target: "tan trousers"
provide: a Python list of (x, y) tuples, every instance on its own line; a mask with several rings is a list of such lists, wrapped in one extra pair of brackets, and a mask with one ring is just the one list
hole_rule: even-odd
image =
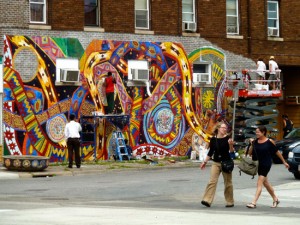
[(211, 171), (210, 180), (208, 184), (204, 193), (203, 200), (204, 201), (208, 202), (210, 205), (213, 202), (218, 182), (218, 179), (220, 175), (220, 173), (222, 173), (224, 181), (225, 191), (224, 189), (224, 194), (227, 205), (231, 205), (234, 204), (233, 193), (232, 174), (233, 173), (225, 173), (221, 171), (221, 163), (213, 162), (211, 167)]

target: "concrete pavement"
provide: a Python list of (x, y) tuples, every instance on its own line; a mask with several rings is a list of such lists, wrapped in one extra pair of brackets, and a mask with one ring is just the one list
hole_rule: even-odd
[[(247, 210), (248, 213), (237, 211), (233, 208), (229, 211), (219, 211), (210, 209), (196, 210), (172, 210), (164, 209), (113, 207), (79, 207), (75, 206), (62, 208), (58, 207), (53, 207), (45, 209), (39, 209), (16, 211), (10, 211), (2, 212), (1, 215), (0, 221), (10, 221), (4, 224), (16, 225), (28, 225), (53, 224), (67, 225), (71, 224), (76, 225), (88, 224), (115, 225), (154, 225), (158, 224), (163, 225), (176, 225), (215, 224), (230, 225), (234, 224), (253, 225), (274, 225), (297, 224), (299, 223), (299, 217), (290, 217), (276, 214), (276, 213), (267, 214), (263, 212)], [(54, 215), (61, 215), (59, 216), (52, 216)]]

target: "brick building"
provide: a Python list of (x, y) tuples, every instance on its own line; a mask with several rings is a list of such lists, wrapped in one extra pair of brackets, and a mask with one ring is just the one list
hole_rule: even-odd
[[(213, 46), (222, 50), (226, 55), (226, 65), (228, 69), (256, 68), (255, 61), (261, 56), (267, 64), (270, 55), (274, 55), (282, 71), (284, 87), (284, 94), (278, 104), (280, 114), (287, 113), (294, 122), (296, 126), (300, 126), (299, 111), (300, 97), (292, 97), (287, 105), (286, 96), (300, 96), (299, 86), (300, 82), (298, 75), (300, 71), (300, 25), (299, 20), (300, 4), (299, 0), (221, 0), (217, 1), (207, 0), (128, 0), (124, 1), (108, 0), (96, 0), (92, 1), (76, 0), (42, 0), (38, 1), (30, 0), (0, 0), (0, 33), (2, 38), (4, 34), (13, 35), (68, 37), (77, 37), (85, 48), (94, 39), (130, 40), (147, 41), (169, 41), (182, 43), (187, 54), (201, 46)], [(4, 48), (2, 42), (0, 42), (0, 49)]]

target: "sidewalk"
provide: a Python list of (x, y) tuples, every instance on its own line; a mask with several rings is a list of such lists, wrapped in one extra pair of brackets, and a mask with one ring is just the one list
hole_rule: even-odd
[(79, 169), (74, 165), (72, 169), (67, 167), (67, 165), (62, 165), (50, 164), (44, 171), (36, 172), (29, 172), (11, 171), (7, 170), (0, 162), (0, 180), (7, 179), (17, 179), (24, 178), (41, 177), (64, 176), (72, 176), (88, 174), (92, 174), (102, 172), (130, 169), (140, 170), (143, 169), (172, 169), (186, 167), (199, 167), (201, 161), (191, 160), (177, 161), (171, 160), (173, 161), (162, 160), (157, 163), (149, 162), (142, 160), (134, 160), (130, 161), (125, 161), (121, 162), (117, 161), (105, 161), (96, 163), (88, 162), (83, 162)]

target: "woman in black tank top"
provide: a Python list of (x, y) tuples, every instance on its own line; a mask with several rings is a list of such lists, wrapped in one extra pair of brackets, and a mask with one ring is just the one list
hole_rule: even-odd
[[(271, 168), (272, 164), (272, 155), (275, 154), (280, 158), (286, 168), (289, 168), (289, 165), (285, 161), (281, 154), (276, 147), (274, 141), (266, 137), (267, 131), (266, 126), (259, 126), (256, 130), (256, 135), (257, 139), (252, 143), (252, 148), (249, 149), (249, 155), (252, 155), (253, 160), (259, 160), (258, 174), (257, 187), (255, 195), (253, 201), (246, 206), (249, 208), (256, 208), (256, 204), (261, 194), (263, 185), (271, 196), (273, 200), (272, 208), (277, 208), (279, 201), (275, 193), (273, 188), (269, 182), (267, 176)], [(253, 150), (254, 147), (254, 152)]]

